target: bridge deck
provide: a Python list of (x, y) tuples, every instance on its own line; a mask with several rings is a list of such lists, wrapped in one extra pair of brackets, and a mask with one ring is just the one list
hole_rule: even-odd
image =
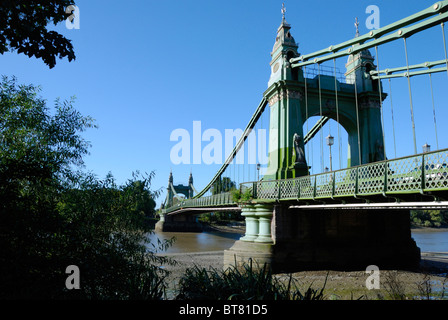
[[(240, 184), (240, 193), (248, 192), (251, 196), (251, 200), (262, 202), (293, 201), (308, 205), (321, 205), (325, 203), (339, 204), (343, 203), (390, 202), (418, 202), (448, 200), (448, 149), (436, 151), (363, 165), (335, 171), (291, 179), (248, 182)], [(189, 211), (185, 209), (201, 208), (211, 211), (227, 210), (238, 206), (231, 193), (227, 192), (206, 197), (200, 197), (185, 200), (172, 207), (165, 209), (165, 213), (172, 214)]]

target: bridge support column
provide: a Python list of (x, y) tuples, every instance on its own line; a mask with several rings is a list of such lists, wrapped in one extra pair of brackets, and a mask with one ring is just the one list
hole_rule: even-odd
[(241, 267), (244, 264), (249, 263), (249, 260), (253, 260), (253, 268), (262, 268), (266, 264), (270, 265), (272, 263), (273, 243), (271, 229), (271, 225), (273, 213), (273, 205), (257, 204), (255, 205), (246, 205), (242, 207), (242, 214), (246, 219), (246, 234), (239, 240), (228, 250), (224, 250), (224, 267), (225, 269), (231, 266)]
[(255, 214), (255, 210), (254, 206), (250, 205), (246, 205), (242, 207), (242, 211), (241, 215), (245, 217), (246, 230), (245, 234), (246, 235), (239, 240), (243, 241), (249, 241), (249, 242), (253, 241), (258, 237), (259, 227), (258, 219)]
[(259, 227), (258, 237), (253, 241), (264, 243), (273, 243), (271, 232), (271, 223), (273, 215), (273, 207), (270, 205), (261, 204), (257, 204), (255, 207), (255, 214), (258, 219)]

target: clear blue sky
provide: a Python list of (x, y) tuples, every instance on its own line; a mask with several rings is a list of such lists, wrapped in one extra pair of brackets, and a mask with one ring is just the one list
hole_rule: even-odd
[[(131, 177), (131, 172), (137, 170), (144, 172), (156, 171), (153, 188), (166, 187), (169, 173), (172, 168), (175, 183), (186, 183), (191, 169), (194, 175), (196, 188), (201, 189), (210, 179), (219, 166), (193, 165), (173, 165), (170, 160), (170, 150), (176, 143), (169, 140), (171, 132), (178, 128), (191, 130), (193, 121), (200, 120), (204, 131), (208, 128), (225, 129), (244, 128), (261, 99), (270, 75), (270, 55), (281, 18), (281, 6), (284, 1), (287, 9), (286, 19), (292, 27), (291, 33), (299, 44), (299, 52), (306, 54), (352, 38), (355, 32), (353, 19), (359, 18), (361, 35), (368, 32), (364, 22), (369, 15), (365, 13), (367, 6), (376, 4), (380, 10), (380, 26), (384, 26), (428, 7), (435, 2), (424, 0), (366, 1), (362, 0), (322, 1), (247, 0), (209, 1), (163, 1), (143, 0), (121, 1), (77, 0), (81, 13), (79, 30), (67, 30), (64, 22), (57, 26), (57, 30), (73, 41), (77, 59), (71, 63), (61, 59), (51, 71), (42, 61), (15, 53), (7, 53), (0, 57), (1, 74), (18, 78), (19, 83), (42, 85), (41, 94), (51, 107), (56, 98), (66, 99), (77, 96), (75, 107), (85, 115), (93, 116), (99, 128), (84, 133), (84, 137), (92, 143), (91, 154), (85, 158), (86, 169), (103, 178), (110, 170), (120, 183)], [(410, 64), (443, 58), (440, 27), (427, 36), (408, 40), (411, 49)], [(403, 88), (401, 97), (397, 92), (395, 120), (403, 124), (404, 129), (396, 135), (401, 145), (397, 156), (413, 154), (407, 87)], [(415, 107), (429, 117), (427, 121), (417, 116), (418, 149), (427, 141), (435, 150), (431, 97), (425, 96), (422, 103), (416, 98)], [(441, 120), (447, 116), (446, 95), (442, 97), (441, 86), (438, 91), (439, 139), (439, 148), (447, 147), (447, 131)], [(379, 62), (390, 67), (405, 65), (403, 48), (402, 44)], [(388, 158), (394, 158), (388, 141)], [(398, 109), (400, 100), (404, 101), (402, 114)], [(447, 88), (446, 73), (443, 85)], [(384, 82), (386, 93), (389, 87)]]

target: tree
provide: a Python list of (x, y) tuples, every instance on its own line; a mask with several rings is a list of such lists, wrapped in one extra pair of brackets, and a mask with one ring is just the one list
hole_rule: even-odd
[(87, 154), (90, 144), (81, 137), (79, 133), (95, 126), (92, 118), (83, 116), (73, 108), (74, 97), (69, 101), (62, 102), (58, 99), (55, 106), (55, 116), (50, 116), (50, 111), (43, 99), (37, 96), (41, 88), (30, 85), (17, 85), (17, 79), (3, 77), (0, 89), (0, 161), (2, 177), (8, 177), (10, 181), (33, 177), (46, 178), (51, 178), (56, 175), (70, 174), (72, 165), (78, 166), (83, 164), (83, 156)]
[[(55, 111), (49, 109), (43, 99), (37, 96), (39, 88), (32, 86), (17, 85), (16, 80), (4, 77), (0, 87), (0, 247), (2, 251), (0, 258), (0, 298), (40, 298), (127, 299), (161, 299), (164, 293), (166, 272), (157, 267), (170, 261), (155, 255), (153, 251), (163, 249), (170, 241), (151, 248), (147, 242), (148, 227), (145, 223), (145, 215), (151, 211), (151, 200), (158, 195), (150, 190), (153, 173), (138, 180), (134, 178), (119, 187), (111, 175), (102, 180), (81, 171), (84, 155), (88, 153), (89, 143), (82, 138), (81, 132), (94, 126), (93, 119), (83, 116), (73, 108), (72, 101), (56, 102)], [(71, 265), (76, 265), (81, 271), (81, 290), (68, 290), (64, 285), (67, 275), (64, 270)]]
[(70, 264), (76, 264), (82, 272), (82, 288), (77, 292), (64, 291), (59, 293), (64, 297), (71, 297), (93, 299), (160, 299), (164, 298), (166, 286), (165, 279), (167, 273), (159, 265), (172, 263), (168, 259), (155, 255), (153, 250), (163, 250), (172, 242), (166, 241), (158, 245), (152, 245), (148, 243), (149, 226), (145, 222), (145, 212), (139, 209), (142, 194), (153, 194), (148, 188), (154, 175), (153, 172), (141, 180), (131, 179), (124, 185), (118, 186), (110, 173), (105, 179), (100, 180), (91, 175), (85, 175), (79, 179), (75, 185), (65, 191), (59, 199), (58, 208), (59, 214), (65, 218), (63, 229), (60, 233), (61, 237), (58, 242), (63, 248), (64, 256), (58, 262), (59, 270)]
[(440, 227), (448, 225), (448, 210), (411, 210), (411, 222), (414, 226), (433, 227)]
[(47, 285), (53, 281), (54, 272), (47, 272), (49, 267), (60, 253), (57, 248), (59, 235), (65, 219), (58, 214), (55, 206), (64, 184), (75, 178), (70, 168), (74, 165), (83, 165), (82, 156), (86, 154), (89, 144), (78, 134), (93, 125), (93, 119), (84, 117), (72, 107), (71, 102), (56, 102), (55, 115), (51, 115), (43, 99), (37, 96), (39, 88), (32, 86), (17, 85), (15, 78), (10, 79), (3, 77), (0, 88), (0, 246), (3, 251), (0, 263), (0, 277), (4, 295), (11, 289), (18, 296), (30, 294), (34, 288), (47, 289)]
[(47, 25), (52, 22), (55, 25), (67, 19), (66, 8), (74, 2), (73, 0), (5, 0), (0, 2), (0, 53), (17, 50), (18, 53), (24, 53), (30, 57), (34, 56), (40, 59), (52, 69), (56, 64), (56, 57), (62, 58), (67, 57), (70, 62), (76, 59), (71, 41), (55, 31), (47, 31)]
[(228, 192), (235, 188), (236, 185), (235, 182), (230, 179), (230, 177), (221, 177), (212, 185), (211, 190), (212, 194), (214, 195), (220, 193)]
[(133, 179), (128, 181), (126, 188), (124, 188), (123, 196), (132, 197), (134, 205), (133, 210), (136, 214), (143, 214), (147, 218), (154, 218), (156, 213), (155, 206), (156, 208), (156, 203), (154, 199), (160, 194), (160, 190), (154, 191), (149, 190), (150, 182), (154, 176), (154, 172), (153, 172), (146, 176), (139, 177), (139, 172), (133, 173)]

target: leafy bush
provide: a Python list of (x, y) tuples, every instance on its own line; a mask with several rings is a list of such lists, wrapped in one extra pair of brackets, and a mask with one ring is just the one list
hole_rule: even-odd
[(232, 200), (237, 203), (241, 203), (248, 202), (253, 199), (252, 194), (252, 190), (249, 188), (248, 188), (243, 192), (242, 192), (238, 189), (232, 189), (231, 192), (232, 196)]
[[(39, 87), (17, 85), (16, 80), (4, 77), (0, 87), (0, 246), (2, 250), (0, 257), (0, 298), (54, 299), (163, 299), (167, 273), (158, 266), (171, 262), (154, 254), (146, 243), (148, 230), (145, 221), (151, 216), (158, 193), (150, 190), (153, 173), (138, 180), (135, 176), (123, 186), (117, 186), (111, 174), (101, 181), (93, 175), (75, 171), (83, 165), (83, 157), (88, 151), (89, 144), (79, 133), (94, 126), (91, 118), (83, 116), (72, 107), (72, 101), (56, 102), (55, 113), (48, 109), (45, 101), (37, 96)], [(66, 269), (70, 265), (79, 266), (81, 290), (69, 290), (65, 287)]]

